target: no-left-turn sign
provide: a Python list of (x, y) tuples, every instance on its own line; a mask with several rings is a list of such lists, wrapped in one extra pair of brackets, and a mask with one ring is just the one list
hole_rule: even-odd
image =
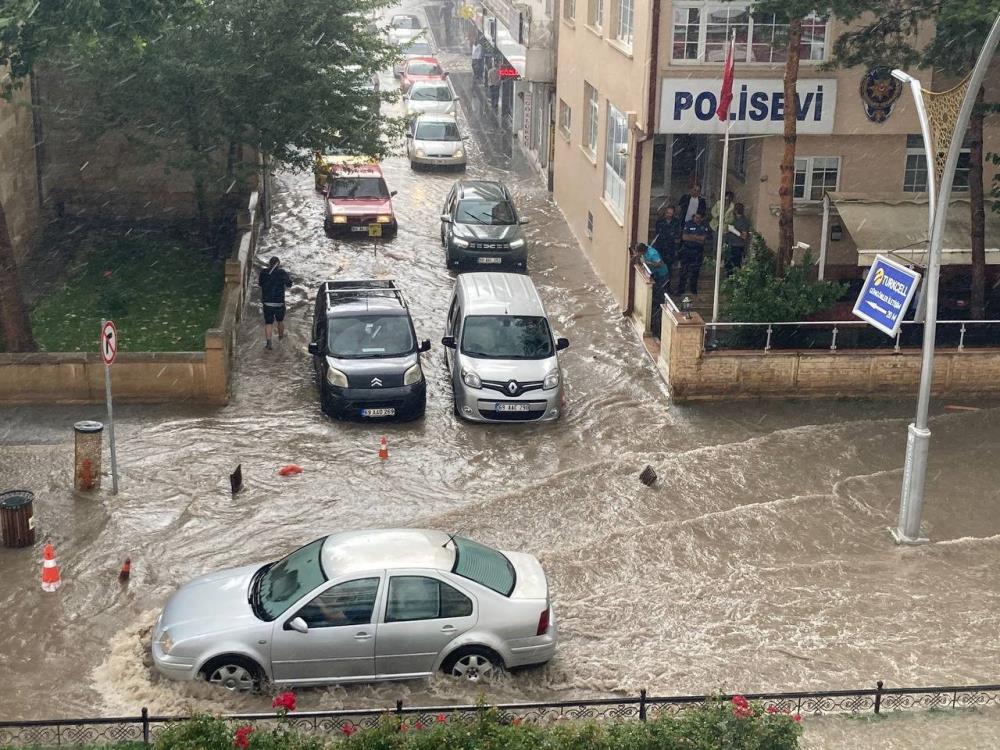
[(116, 326), (112, 320), (106, 320), (103, 325), (101, 330), (100, 351), (102, 359), (105, 365), (110, 365), (114, 362), (116, 355), (118, 346)]

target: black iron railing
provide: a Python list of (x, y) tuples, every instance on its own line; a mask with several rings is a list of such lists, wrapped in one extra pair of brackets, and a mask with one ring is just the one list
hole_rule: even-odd
[[(1000, 705), (1000, 685), (959, 686), (920, 688), (886, 688), (880, 680), (872, 689), (745, 694), (745, 698), (785, 712), (807, 716), (896, 712), (935, 709), (974, 709)], [(150, 745), (165, 726), (189, 718), (181, 716), (151, 716), (144, 707), (139, 716), (21, 721), (0, 721), (0, 747), (41, 746), (111, 745), (128, 742)], [(500, 704), (493, 706), (502, 720), (546, 723), (569, 720), (647, 721), (665, 713), (676, 713), (717, 699), (730, 700), (732, 695), (708, 695), (652, 697), (643, 689), (637, 697), (548, 702)], [(306, 733), (337, 734), (375, 727), (385, 715), (395, 715), (412, 724), (432, 725), (443, 714), (448, 721), (470, 720), (484, 709), (480, 705), (408, 706), (398, 700), (394, 707), (297, 712), (290, 714), (287, 720), (293, 728)], [(273, 712), (226, 716), (234, 723), (265, 726), (279, 720)]]

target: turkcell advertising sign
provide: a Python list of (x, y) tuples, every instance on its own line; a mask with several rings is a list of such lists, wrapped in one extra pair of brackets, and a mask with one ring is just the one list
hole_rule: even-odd
[[(784, 101), (783, 81), (779, 78), (763, 79), (740, 79), (734, 83), (732, 103), (730, 107), (729, 123), (722, 122), (715, 116), (722, 79), (663, 78), (658, 133), (723, 134), (730, 124), (732, 135), (762, 135), (783, 133)], [(796, 108), (799, 134), (830, 135), (833, 131), (837, 91), (837, 79), (800, 79), (797, 83)]]
[(876, 255), (875, 260), (869, 272), (864, 285), (853, 309), (853, 314), (869, 323), (890, 336), (896, 336), (907, 309), (915, 293), (921, 277), (919, 273), (890, 260), (882, 255)]

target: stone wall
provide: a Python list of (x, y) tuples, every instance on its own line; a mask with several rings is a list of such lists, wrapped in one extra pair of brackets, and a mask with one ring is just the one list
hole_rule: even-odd
[[(661, 348), (657, 364), (675, 400), (712, 400), (765, 397), (897, 397), (916, 394), (920, 378), (921, 354), (920, 349), (885, 350), (838, 350), (704, 351), (705, 323), (696, 312), (689, 319), (665, 306), (663, 313)], [(1000, 393), (1000, 349), (943, 350), (935, 354), (933, 392), (938, 395), (981, 394)]]
[[(254, 192), (244, 210), (238, 215), (238, 237), (225, 267), (225, 282), (215, 326), (205, 332), (204, 351), (197, 352), (121, 353), (112, 367), (114, 397), (116, 401), (149, 403), (171, 401), (190, 401), (214, 404), (227, 403), (232, 357), (257, 241), (259, 224), (258, 193)], [(0, 404), (50, 403), (88, 403), (104, 401), (104, 369), (96, 349), (93, 353), (0, 353)]]
[(10, 103), (0, 98), (0, 202), (3, 206), (14, 249), (16, 259), (20, 262), (24, 260), (30, 248), (36, 231), (41, 222), (41, 214), (35, 142), (34, 118), (30, 106), (30, 80), (16, 93)]

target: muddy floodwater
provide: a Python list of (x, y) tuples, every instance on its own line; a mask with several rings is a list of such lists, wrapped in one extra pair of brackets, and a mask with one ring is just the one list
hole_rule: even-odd
[[(568, 405), (555, 424), (476, 426), (454, 417), (440, 343), (453, 276), (444, 266), (437, 216), (455, 173), (414, 173), (400, 156), (384, 164), (401, 228), (398, 237), (376, 249), (367, 241), (328, 240), (321, 229), (323, 204), (309, 174), (278, 174), (272, 226), (262, 240), (257, 261), (279, 254), (292, 277), (287, 339), (265, 352), (256, 290), (240, 326), (231, 404), (221, 409), (186, 406), (116, 406), (121, 492), (78, 495), (72, 491), (72, 423), (102, 416), (101, 405), (0, 409), (0, 486), (35, 491), (38, 528), (56, 547), (65, 585), (56, 595), (40, 591), (40, 550), (0, 550), (0, 671), (5, 719), (136, 713), (142, 705), (157, 713), (269, 709), (269, 696), (227, 696), (205, 686), (159, 680), (148, 665), (149, 628), (175, 587), (200, 573), (278, 556), (331, 530), (411, 525), (458, 532), (502, 548), (535, 553), (548, 574), (562, 642), (551, 664), (509, 676), (488, 689), (490, 700), (562, 699), (623, 694), (798, 690), (868, 687), (881, 678), (888, 686), (996, 683), (1000, 674), (1000, 408), (984, 402), (980, 411), (948, 413), (936, 402), (925, 515), (931, 545), (897, 548), (886, 530), (896, 519), (906, 427), (914, 399), (671, 404), (660, 377), (538, 180), (518, 159), (497, 151), (486, 114), (466, 100), (461, 119), (471, 138), (469, 176), (506, 180), (529, 223), (530, 270), (558, 334), (572, 341), (562, 356)], [(425, 419), (408, 425), (339, 424), (322, 415), (306, 349), (314, 289), (327, 278), (395, 278), (410, 302), (418, 337), (435, 342), (424, 360), (429, 402)], [(996, 715), (935, 713), (870, 722), (818, 719), (807, 735), (808, 747), (985, 747), (1000, 744)], [(429, 681), (301, 690), (299, 704), (305, 708), (473, 701), (478, 690), (444, 677)], [(445, 50), (443, 63), (468, 79), (468, 58)], [(232, 497), (227, 474), (242, 463), (246, 489)], [(126, 554), (133, 559), (131, 582), (123, 588), (116, 575)], [(649, 463), (660, 476), (653, 488), (643, 486), (636, 476)], [(304, 467), (301, 476), (281, 477), (276, 470), (289, 462)], [(380, 462), (376, 451), (381, 434), (388, 436), (390, 459)]]

